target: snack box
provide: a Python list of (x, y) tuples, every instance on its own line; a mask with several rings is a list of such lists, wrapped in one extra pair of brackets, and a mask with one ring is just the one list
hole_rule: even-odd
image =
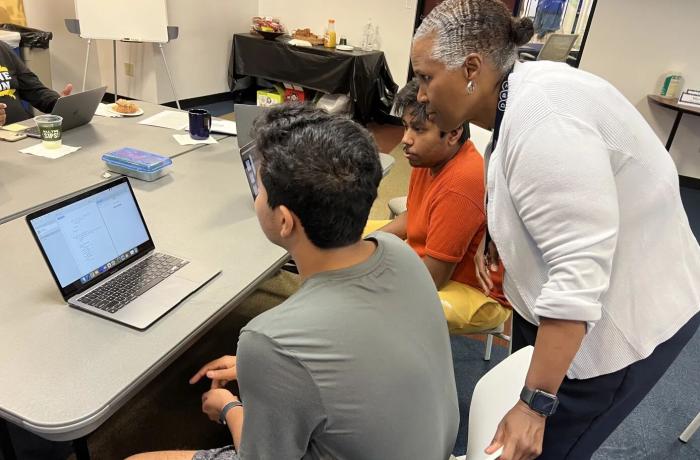
[(305, 95), (304, 90), (302, 87), (295, 85), (291, 83), (284, 83), (285, 93), (285, 101), (290, 102), (290, 101), (305, 102)]
[(101, 159), (106, 163), (109, 170), (145, 181), (153, 181), (167, 174), (169, 167), (172, 163), (171, 159), (163, 156), (126, 147), (103, 155)]
[(284, 95), (276, 90), (272, 90), (262, 89), (257, 91), (257, 105), (259, 106), (266, 107), (278, 104), (284, 102)]

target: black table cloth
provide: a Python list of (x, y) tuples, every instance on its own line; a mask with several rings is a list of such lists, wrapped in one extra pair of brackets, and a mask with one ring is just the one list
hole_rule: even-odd
[(394, 97), (398, 88), (392, 77), (383, 52), (354, 50), (349, 52), (339, 51), (318, 46), (310, 47), (300, 47), (287, 44), (289, 38), (279, 38), (275, 40), (264, 40), (260, 37), (250, 34), (235, 34), (233, 40), (228, 78), (230, 90), (238, 89), (235, 83), (243, 77), (249, 76), (290, 83), (326, 93), (337, 94), (349, 94), (354, 103), (355, 117), (364, 123), (372, 119), (382, 119), (390, 114)]

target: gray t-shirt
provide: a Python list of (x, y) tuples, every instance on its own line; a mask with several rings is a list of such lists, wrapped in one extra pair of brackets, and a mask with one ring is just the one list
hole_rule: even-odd
[(425, 266), (409, 246), (395, 236), (379, 232), (368, 237), (377, 243), (377, 249), (367, 261), (350, 268), (318, 274), (308, 279), (295, 294), (282, 304), (258, 316), (243, 329), (239, 338), (237, 370), (245, 414), (240, 452), (241, 459), (404, 459), (443, 460), (448, 459), (455, 443), (459, 420), (457, 396), (447, 326), (433, 282)]

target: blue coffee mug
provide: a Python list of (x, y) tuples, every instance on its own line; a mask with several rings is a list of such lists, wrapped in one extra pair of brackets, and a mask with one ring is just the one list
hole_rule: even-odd
[(191, 138), (197, 140), (204, 140), (209, 138), (210, 134), (212, 120), (211, 115), (207, 110), (201, 109), (192, 109), (188, 111), (189, 117), (189, 130)]

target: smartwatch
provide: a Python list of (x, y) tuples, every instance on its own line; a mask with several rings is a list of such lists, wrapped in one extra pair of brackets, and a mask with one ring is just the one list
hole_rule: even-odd
[(559, 403), (558, 397), (542, 390), (537, 389), (533, 390), (524, 385), (520, 395), (520, 400), (529, 406), (532, 410), (545, 417), (549, 417), (555, 413)]
[(237, 401), (232, 401), (226, 404), (222, 409), (219, 415), (219, 422), (224, 425), (226, 425), (226, 416), (227, 414), (232, 408), (237, 407), (242, 407), (243, 405), (241, 401), (235, 400)]

